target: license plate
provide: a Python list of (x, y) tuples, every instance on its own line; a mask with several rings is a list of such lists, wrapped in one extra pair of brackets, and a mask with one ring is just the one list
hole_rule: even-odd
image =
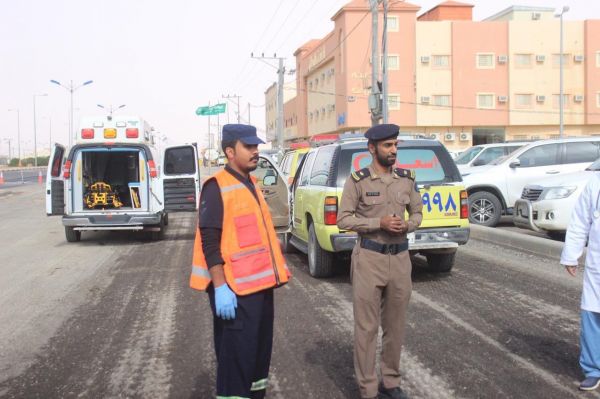
[(409, 244), (414, 244), (415, 242), (415, 234), (414, 232), (412, 233), (408, 233), (407, 235), (407, 239)]

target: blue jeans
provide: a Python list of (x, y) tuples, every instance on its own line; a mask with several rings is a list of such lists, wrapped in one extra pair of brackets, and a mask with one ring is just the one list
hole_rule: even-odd
[(582, 310), (581, 313), (581, 321), (580, 344), (581, 347), (580, 362), (581, 367), (586, 377), (595, 377), (600, 378), (600, 313), (598, 313)]

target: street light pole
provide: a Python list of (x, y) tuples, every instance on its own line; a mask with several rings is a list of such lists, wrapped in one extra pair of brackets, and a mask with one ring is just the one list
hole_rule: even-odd
[(563, 84), (564, 86), (563, 77), (564, 61), (563, 38), (563, 14), (569, 11), (569, 6), (563, 6), (561, 12), (555, 16), (560, 17), (560, 65), (560, 77), (559, 110), (559, 137), (563, 139), (564, 131), (564, 91)]
[[(112, 103), (109, 108), (109, 115), (112, 117), (114, 111), (125, 107), (126, 105), (127, 104), (123, 104), (119, 106), (118, 107), (113, 109)], [(97, 104), (98, 107), (104, 109), (106, 109), (106, 107), (101, 104)]]
[(38, 165), (37, 152), (37, 140), (36, 123), (37, 125), (36, 116), (36, 98), (38, 97), (42, 97), (47, 96), (47, 92), (43, 94), (34, 94), (33, 97), (33, 122), (34, 144), (34, 164), (37, 168)]
[(20, 118), (19, 109), (10, 109), (7, 111), (13, 111), (17, 113), (17, 131), (18, 135), (17, 139), (18, 149), (18, 166), (21, 166), (21, 147), (20, 128)]
[(70, 81), (70, 85), (66, 86), (55, 80), (50, 80), (51, 83), (55, 84), (64, 88), (70, 92), (70, 99), (69, 132), (69, 147), (73, 146), (72, 145), (72, 141), (74, 136), (73, 127), (74, 123), (73, 122), (73, 93), (78, 89), (83, 86), (89, 85), (94, 82), (91, 80), (85, 82), (80, 85), (75, 87), (72, 80)]

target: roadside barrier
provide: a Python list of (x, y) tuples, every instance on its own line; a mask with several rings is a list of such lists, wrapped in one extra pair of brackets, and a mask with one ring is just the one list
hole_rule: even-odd
[(41, 184), (43, 183), (43, 179), (42, 172), (41, 169), (38, 174), (38, 183)]
[(0, 185), (3, 185), (5, 183), (3, 173), (4, 172), (0, 171)]

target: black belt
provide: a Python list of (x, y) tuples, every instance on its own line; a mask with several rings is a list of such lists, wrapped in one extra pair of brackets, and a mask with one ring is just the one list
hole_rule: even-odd
[(370, 250), (383, 254), (388, 254), (395, 255), (404, 251), (408, 250), (408, 240), (401, 243), (391, 244), (382, 244), (372, 240), (362, 238), (360, 244), (361, 248), (364, 248)]

